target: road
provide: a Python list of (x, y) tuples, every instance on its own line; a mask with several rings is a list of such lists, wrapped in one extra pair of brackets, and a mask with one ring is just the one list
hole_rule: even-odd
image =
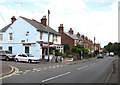
[(2, 82), (5, 83), (104, 83), (112, 67), (112, 63), (115, 59), (115, 57), (106, 57), (102, 59), (97, 59), (89, 60), (85, 62), (81, 62), (76, 64), (70, 65), (61, 65), (53, 66), (46, 68), (48, 67), (41, 69), (36, 69), (39, 71), (29, 71), (31, 70), (26, 71), (26, 73), (21, 74), (17, 74), (13, 76), (6, 78), (2, 79)]

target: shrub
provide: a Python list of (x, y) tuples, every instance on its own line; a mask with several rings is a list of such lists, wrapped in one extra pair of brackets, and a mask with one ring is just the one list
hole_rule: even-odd
[(68, 58), (73, 58), (73, 56), (74, 55), (70, 54), (69, 53)]

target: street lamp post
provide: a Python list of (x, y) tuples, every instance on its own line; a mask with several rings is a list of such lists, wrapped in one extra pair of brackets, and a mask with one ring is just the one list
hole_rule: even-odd
[(48, 9), (48, 27), (47, 25), (48, 33), (48, 63), (49, 61), (49, 35), (50, 37), (49, 32), (49, 17), (50, 11)]

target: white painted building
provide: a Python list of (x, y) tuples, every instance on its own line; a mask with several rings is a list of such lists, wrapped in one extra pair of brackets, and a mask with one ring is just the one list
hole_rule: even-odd
[[(33, 19), (32, 20), (30, 19), (24, 18), (26, 17), (21, 17), (21, 16), (16, 20), (17, 19), (13, 16), (11, 19), (11, 24), (7, 25), (7, 26), (0, 30), (0, 49), (4, 50), (8, 50), (12, 51), (13, 54), (22, 53), (29, 53), (41, 59), (45, 59), (49, 58), (44, 56), (47, 56), (48, 40), (48, 32), (47, 27), (48, 29), (46, 22), (47, 24), (47, 21), (46, 16), (43, 16), (41, 20), (41, 23)], [(50, 38), (49, 42), (50, 50), (51, 55), (49, 56), (53, 56), (54, 54), (54, 49), (58, 47), (56, 46), (60, 46), (62, 50), (63, 48), (63, 46), (61, 44), (61, 35), (53, 29), (52, 28), (48, 28), (50, 29)], [(63, 50), (60, 51), (63, 53)]]

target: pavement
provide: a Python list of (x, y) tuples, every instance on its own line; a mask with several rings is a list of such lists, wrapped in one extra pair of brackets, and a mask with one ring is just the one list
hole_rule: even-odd
[[(1, 79), (10, 75), (11, 77), (12, 75), (10, 74), (15, 74), (16, 73), (16, 69), (17, 69), (17, 73), (19, 69), (15, 67), (13, 67), (9, 65), (6, 63), (2, 63), (2, 73), (0, 73), (0, 79)], [(54, 64), (62, 64), (69, 65), (76, 64), (82, 62), (84, 62), (90, 59), (95, 59), (96, 57), (93, 58), (85, 59), (74, 61), (64, 61), (64, 60), (61, 62), (57, 63), (53, 63)], [(52, 63), (49, 62), (42, 61), (42, 62), (39, 63), (42, 64), (48, 64), (48, 65)]]
[(118, 66), (120, 61), (120, 57), (119, 59), (115, 59), (117, 60), (113, 62), (113, 67), (108, 80), (107, 83), (120, 83), (119, 80), (119, 76), (118, 76), (120, 72), (118, 72), (119, 70), (118, 69), (119, 67)]

